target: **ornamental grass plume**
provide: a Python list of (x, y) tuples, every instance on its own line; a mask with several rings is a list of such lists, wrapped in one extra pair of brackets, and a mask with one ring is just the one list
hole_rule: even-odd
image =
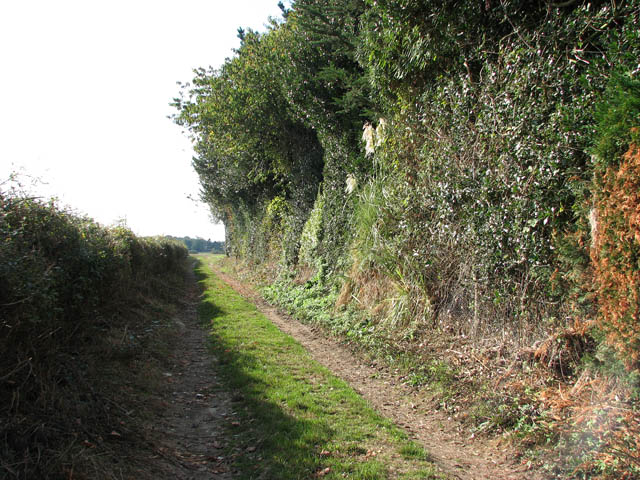
[(387, 124), (386, 120), (384, 118), (380, 118), (379, 121), (378, 125), (375, 131), (375, 147), (378, 147), (382, 145), (382, 143), (385, 139), (385, 135)]
[(368, 122), (363, 125), (363, 132), (362, 139), (365, 144), (365, 152), (367, 156), (372, 155), (375, 150), (375, 131), (371, 123)]
[(352, 174), (350, 172), (347, 177), (346, 182), (346, 186), (345, 191), (347, 194), (351, 194), (355, 189), (357, 186), (357, 181), (356, 177)]

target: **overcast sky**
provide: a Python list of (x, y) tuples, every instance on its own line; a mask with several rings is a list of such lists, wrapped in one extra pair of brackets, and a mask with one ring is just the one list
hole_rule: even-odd
[(276, 0), (77, 0), (22, 0), (0, 2), (0, 91), (3, 97), (0, 112), (0, 182), (16, 169), (40, 178), (47, 184), (36, 187), (37, 193), (44, 196), (57, 196), (62, 203), (107, 225), (124, 218), (134, 232), (141, 235), (184, 235), (223, 240), (223, 227), (211, 224), (206, 206), (188, 199), (198, 196), (198, 179), (190, 164), (193, 153), (187, 137), (166, 117), (174, 112), (169, 103), (178, 93), (177, 81), (191, 81), (193, 67), (219, 66), (238, 44), (237, 27), (249, 27), (262, 31), (269, 16), (280, 16)]

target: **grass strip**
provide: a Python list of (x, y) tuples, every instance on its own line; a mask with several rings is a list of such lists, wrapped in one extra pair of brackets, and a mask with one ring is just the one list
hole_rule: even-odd
[(199, 256), (200, 261), (196, 270), (203, 292), (199, 310), (200, 318), (210, 327), (212, 349), (218, 360), (220, 372), (237, 401), (235, 408), (237, 415), (229, 431), (230, 443), (226, 452), (235, 456), (235, 467), (243, 478), (307, 479), (311, 478), (372, 480), (379, 479), (436, 479), (445, 477), (437, 472), (426, 451), (412, 441), (390, 421), (380, 416), (349, 386), (311, 358), (308, 352), (290, 336), (283, 333), (251, 304), (214, 275), (206, 262), (215, 261), (213, 256)]

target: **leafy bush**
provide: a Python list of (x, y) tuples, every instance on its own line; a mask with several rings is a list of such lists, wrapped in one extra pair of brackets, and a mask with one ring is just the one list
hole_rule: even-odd
[(0, 352), (0, 454), (2, 465), (17, 478), (61, 478), (61, 463), (70, 462), (71, 448), (76, 442), (70, 429), (80, 429), (74, 419), (91, 424), (90, 415), (104, 414), (104, 401), (97, 393), (100, 389), (91, 373), (103, 359), (99, 355), (112, 355), (105, 340), (111, 328), (118, 327), (123, 308), (139, 302), (138, 295), (148, 289), (154, 297), (162, 294), (162, 287), (172, 275), (182, 275), (187, 253), (185, 246), (173, 241), (137, 238), (125, 227), (105, 228), (88, 219), (58, 208), (53, 200), (46, 203), (16, 193), (0, 191)]

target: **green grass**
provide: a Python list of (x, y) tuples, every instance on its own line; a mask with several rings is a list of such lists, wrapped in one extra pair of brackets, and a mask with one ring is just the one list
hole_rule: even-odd
[(306, 350), (292, 338), (279, 330), (250, 303), (217, 278), (205, 263), (217, 260), (211, 256), (199, 256), (200, 263), (196, 271), (204, 291), (200, 307), (200, 318), (211, 328), (211, 348), (218, 361), (221, 374), (234, 394), (236, 417), (229, 431), (231, 443), (226, 453), (235, 457), (235, 466), (243, 478), (309, 479), (318, 476), (328, 479), (345, 478), (367, 480), (394, 478), (413, 479), (443, 478), (428, 460), (428, 454), (388, 420), (378, 415), (348, 385), (312, 359)]

